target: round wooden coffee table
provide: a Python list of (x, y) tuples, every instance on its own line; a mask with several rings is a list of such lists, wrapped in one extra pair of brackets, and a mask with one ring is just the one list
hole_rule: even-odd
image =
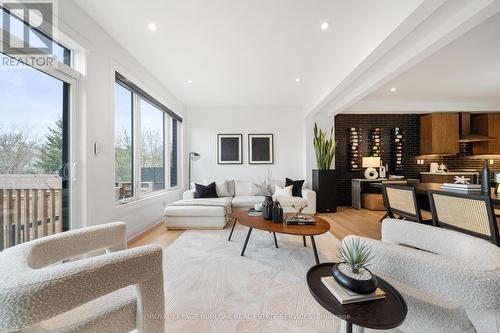
[(376, 300), (342, 305), (322, 283), (321, 278), (327, 276), (332, 276), (332, 268), (335, 263), (322, 263), (311, 267), (307, 273), (306, 278), (309, 289), (312, 295), (321, 306), (342, 320), (342, 332), (352, 332), (354, 324), (357, 326), (357, 332), (363, 332), (363, 328), (368, 328), (380, 330), (392, 329), (402, 324), (407, 314), (407, 306), (405, 301), (398, 291), (387, 282), (378, 277), (378, 287), (382, 289), (386, 294), (386, 298)]
[(291, 235), (302, 236), (304, 247), (307, 247), (306, 236), (309, 236), (311, 240), (313, 251), (316, 263), (319, 264), (319, 260), (316, 246), (314, 236), (326, 233), (330, 228), (330, 224), (322, 218), (317, 216), (313, 216), (316, 222), (316, 225), (288, 225), (285, 223), (276, 223), (266, 220), (261, 216), (248, 216), (248, 211), (237, 211), (228, 215), (235, 220), (234, 221), (228, 240), (230, 242), (236, 223), (239, 223), (248, 227), (249, 228), (241, 253), (243, 257), (252, 231), (252, 230), (257, 229), (265, 231), (272, 232), (274, 236), (275, 244), (276, 248), (278, 248), (276, 233), (287, 234)]

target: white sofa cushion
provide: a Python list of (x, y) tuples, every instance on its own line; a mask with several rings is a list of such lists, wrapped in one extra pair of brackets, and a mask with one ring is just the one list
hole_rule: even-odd
[(208, 217), (218, 217), (225, 216), (226, 212), (225, 207), (211, 206), (170, 206), (166, 208), (164, 212), (166, 217), (182, 217), (193, 217), (197, 216)]
[(253, 186), (251, 181), (241, 180), (235, 180), (235, 196), (252, 196), (253, 194)]
[(165, 216), (165, 223), (168, 229), (222, 229), (226, 226), (227, 220), (225, 216)]
[(264, 196), (254, 196), (250, 195), (248, 196), (235, 196), (232, 201), (232, 207), (235, 208), (254, 207), (256, 203), (257, 204), (263, 203), (264, 199)]

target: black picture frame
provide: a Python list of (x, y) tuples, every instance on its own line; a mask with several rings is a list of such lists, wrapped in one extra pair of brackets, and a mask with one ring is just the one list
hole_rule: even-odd
[(228, 165), (243, 164), (243, 134), (217, 134), (217, 164), (222, 165)]
[(255, 165), (270, 164), (274, 164), (274, 145), (273, 134), (248, 134), (248, 163)]

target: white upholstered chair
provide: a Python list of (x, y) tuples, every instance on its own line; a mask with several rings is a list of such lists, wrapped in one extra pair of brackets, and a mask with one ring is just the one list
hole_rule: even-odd
[[(155, 246), (147, 246), (126, 250), (126, 224), (117, 222), (65, 232), (18, 245), (0, 252), (0, 332), (126, 332), (136, 329), (140, 332), (153, 333), (164, 332), (164, 299), (162, 263), (162, 249)], [(100, 250), (106, 250), (105, 254), (76, 260), (65, 261)]]
[[(382, 241), (362, 238), (372, 249), (373, 257), (371, 270), (392, 284), (404, 297), (408, 305), (408, 314), (405, 321), (399, 329), (405, 332), (500, 332), (500, 248), (487, 241), (455, 231), (401, 220), (387, 219), (382, 222)], [(357, 236), (347, 236), (345, 240)]]

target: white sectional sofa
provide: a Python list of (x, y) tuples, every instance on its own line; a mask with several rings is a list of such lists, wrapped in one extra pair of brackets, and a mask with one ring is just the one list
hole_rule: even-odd
[[(252, 181), (242, 180), (228, 180), (215, 183), (219, 198), (196, 198), (196, 193), (195, 189), (184, 192), (183, 199), (172, 204), (165, 209), (165, 223), (168, 229), (220, 229), (224, 228), (228, 220), (228, 215), (234, 210), (247, 210), (252, 207), (263, 202), (265, 197), (263, 191), (263, 186), (269, 186), (272, 195), (276, 185), (283, 187), (285, 183), (275, 182), (268, 184), (257, 184)], [(302, 197), (293, 197), (277, 196), (273, 195), (273, 199), (278, 200), (282, 205), (284, 212), (295, 212), (293, 205), (300, 207), (308, 204), (302, 213), (312, 214), (316, 213), (316, 193), (310, 189), (302, 188)]]

